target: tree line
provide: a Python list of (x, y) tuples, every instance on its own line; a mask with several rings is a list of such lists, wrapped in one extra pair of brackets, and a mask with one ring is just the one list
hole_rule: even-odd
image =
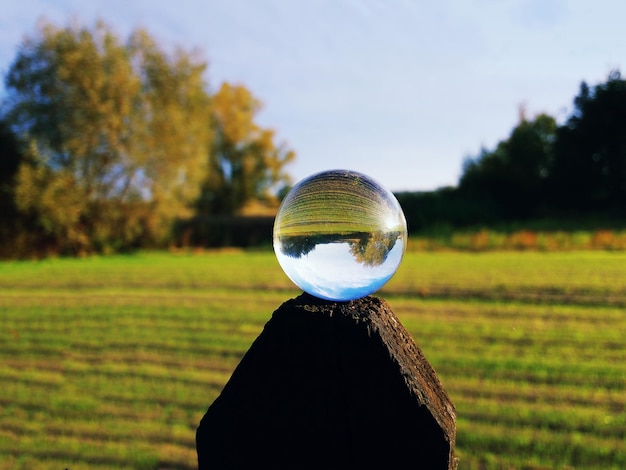
[[(165, 50), (143, 29), (134, 30), (124, 41), (102, 20), (89, 27), (77, 24), (62, 27), (40, 22), (34, 34), (24, 39), (5, 77), (6, 96), (0, 106), (0, 258), (62, 254), (108, 253), (144, 247), (162, 247), (172, 243), (247, 245), (271, 242), (272, 218), (234, 218), (250, 201), (262, 201), (275, 208), (291, 184), (286, 168), (296, 154), (255, 120), (262, 104), (245, 86), (224, 83), (213, 93), (204, 79), (207, 63), (196, 51)], [(396, 193), (405, 213), (410, 233), (448, 228), (486, 227), (542, 220), (560, 229), (592, 224), (623, 227), (626, 214), (626, 81), (614, 70), (604, 82), (591, 87), (583, 81), (573, 103), (573, 110), (562, 124), (546, 113), (529, 118), (521, 109), (519, 121), (506, 139), (465, 159), (458, 185), (429, 192)]]
[(518, 123), (507, 138), (501, 141), (492, 149), (483, 149), (476, 155), (465, 159), (458, 186), (425, 193), (401, 193), (396, 195), (405, 211), (410, 231), (430, 230), (434, 227), (443, 226), (454, 228), (465, 227), (495, 226), (510, 223), (528, 223), (540, 221), (554, 228), (597, 228), (598, 223), (606, 228), (626, 227), (626, 82), (617, 71), (612, 71), (605, 82), (592, 86), (582, 81), (578, 94), (573, 101), (573, 111), (560, 126), (554, 117), (544, 113), (529, 119), (521, 109)]
[(0, 110), (0, 256), (28, 256), (53, 253), (63, 254), (104, 253), (148, 246), (163, 246), (171, 241), (176, 224), (195, 216), (232, 216), (253, 199), (276, 204), (279, 193), (291, 183), (285, 168), (296, 154), (283, 143), (276, 142), (275, 131), (260, 127), (255, 120), (262, 104), (244, 86), (225, 83), (212, 93), (205, 80), (206, 61), (196, 52), (180, 48), (167, 52), (144, 30), (135, 30), (124, 41), (102, 20), (91, 27), (75, 24), (62, 28), (43, 21), (34, 34), (24, 39), (5, 77), (6, 96)]

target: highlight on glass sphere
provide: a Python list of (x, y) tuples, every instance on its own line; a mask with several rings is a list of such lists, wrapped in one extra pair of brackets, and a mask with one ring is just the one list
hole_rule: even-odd
[(395, 196), (373, 179), (363, 174), (348, 170), (331, 170), (309, 176), (295, 185), (282, 202), (274, 222), (273, 237), (274, 250), (280, 265), (286, 274), (299, 288), (316, 297), (334, 301), (347, 301), (367, 296), (381, 288), (393, 275), (399, 266), (405, 251), (407, 242), (407, 228), (404, 214)]

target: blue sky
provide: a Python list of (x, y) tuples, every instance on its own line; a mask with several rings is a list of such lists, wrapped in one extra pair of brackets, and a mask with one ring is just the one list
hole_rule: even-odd
[(336, 168), (358, 170), (371, 176), (392, 190), (429, 190), (457, 183), (464, 157), (477, 154), (482, 145), (490, 148), (506, 137), (517, 121), (521, 104), (530, 116), (543, 111), (563, 120), (572, 109), (572, 101), (583, 79), (592, 85), (605, 80), (611, 69), (619, 68), (626, 74), (626, 36), (624, 29), (626, 2), (605, 0), (443, 0), (439, 1), (405, 0), (141, 0), (20, 0), (4, 3), (0, 17), (0, 71), (4, 76), (25, 34), (32, 34), (40, 16), (63, 26), (73, 17), (91, 26), (96, 18), (102, 18), (124, 38), (134, 27), (143, 26), (166, 47), (197, 48), (209, 63), (207, 79), (213, 90), (223, 81), (245, 84), (265, 105), (257, 120), (264, 126), (276, 129), (278, 137), (297, 152), (297, 161), (288, 168), (295, 181), (318, 171)]

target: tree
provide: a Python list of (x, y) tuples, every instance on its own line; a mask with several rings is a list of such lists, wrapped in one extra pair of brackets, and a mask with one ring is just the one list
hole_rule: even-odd
[(78, 252), (113, 249), (134, 244), (144, 237), (160, 238), (166, 234), (173, 219), (188, 213), (199, 192), (200, 182), (205, 179), (211, 136), (209, 99), (203, 77), (206, 64), (180, 48), (170, 55), (160, 49), (145, 31), (135, 30), (126, 43), (122, 43), (106, 24), (100, 21), (92, 29), (74, 25), (62, 29), (43, 22), (35, 35), (24, 40), (6, 78), (8, 99), (5, 104), (6, 118), (25, 144), (27, 159), (18, 169), (15, 196), (18, 209), (35, 217), (41, 229), (55, 239), (61, 252)]
[(11, 130), (8, 124), (0, 119), (0, 222), (0, 230), (6, 226), (14, 212), (13, 189), (15, 177), (22, 159), (22, 156), (19, 149), (19, 144), (18, 140)]
[(458, 188), (463, 192), (482, 197), (490, 198), (501, 207), (501, 216), (508, 218), (528, 217), (544, 203), (545, 183), (549, 174), (553, 158), (553, 148), (557, 127), (554, 117), (541, 113), (532, 120), (528, 120), (522, 110), (519, 124), (513, 129), (508, 139), (500, 142), (493, 151), (482, 150), (478, 158), (466, 160)]
[(275, 134), (274, 130), (261, 128), (255, 121), (262, 104), (244, 87), (224, 83), (212, 97), (212, 114), (213, 144), (209, 159), (209, 170), (203, 183), (201, 196), (198, 201), (198, 211), (203, 214), (224, 214), (231, 215), (252, 199), (265, 200), (277, 197), (271, 192), (281, 185), (289, 184), (289, 177), (284, 170), (285, 166), (295, 158), (295, 153), (283, 144), (275, 145), (274, 140)]
[(597, 210), (623, 209), (626, 202), (626, 81), (622, 80), (619, 71), (610, 72), (606, 82), (590, 88), (585, 82), (581, 83), (579, 93), (574, 100), (574, 111), (565, 124), (559, 128), (555, 148), (555, 157), (551, 172), (551, 199), (561, 208), (572, 210)]
[(16, 242), (20, 231), (18, 210), (15, 204), (15, 182), (18, 169), (23, 158), (19, 148), (18, 138), (14, 135), (6, 121), (0, 120), (0, 256), (4, 257), (14, 255), (18, 244)]

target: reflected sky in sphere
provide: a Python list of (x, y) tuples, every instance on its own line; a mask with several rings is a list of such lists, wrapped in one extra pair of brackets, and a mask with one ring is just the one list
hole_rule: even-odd
[(277, 214), (274, 226), (274, 249), (279, 263), (289, 278), (299, 287), (310, 294), (328, 300), (345, 301), (364, 297), (380, 289), (395, 273), (405, 252), (407, 240), (406, 220), (399, 204), (393, 194), (369, 177), (360, 173), (346, 170), (334, 170), (316, 174), (299, 182), (285, 198)]

